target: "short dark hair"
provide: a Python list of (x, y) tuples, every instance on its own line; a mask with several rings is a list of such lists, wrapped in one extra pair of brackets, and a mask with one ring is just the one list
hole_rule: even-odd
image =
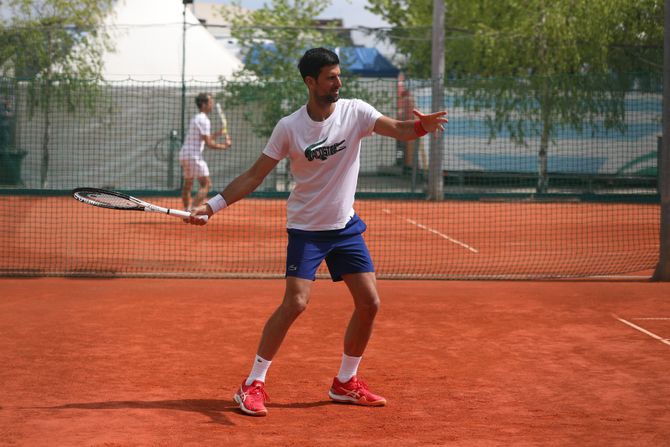
[(308, 75), (316, 79), (317, 79), (322, 68), (326, 66), (337, 65), (340, 63), (338, 55), (332, 51), (325, 48), (320, 47), (318, 48), (313, 48), (306, 51), (300, 60), (298, 65), (303, 81)]
[(199, 109), (208, 102), (210, 97), (211, 97), (211, 94), (207, 93), (200, 93), (196, 96), (195, 101), (196, 105)]

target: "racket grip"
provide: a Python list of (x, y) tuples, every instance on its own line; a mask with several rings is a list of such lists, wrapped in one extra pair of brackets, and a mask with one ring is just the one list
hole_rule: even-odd
[[(167, 214), (172, 215), (181, 218), (189, 218), (192, 214), (189, 212), (176, 209), (169, 209)], [(204, 222), (208, 222), (208, 216), (206, 215), (199, 215), (201, 216), (196, 217)]]

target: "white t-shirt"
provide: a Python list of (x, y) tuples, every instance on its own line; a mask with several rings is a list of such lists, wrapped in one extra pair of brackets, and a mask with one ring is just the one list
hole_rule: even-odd
[(194, 116), (190, 123), (187, 135), (179, 155), (180, 159), (187, 158), (200, 158), (205, 146), (202, 136), (210, 135), (211, 129), (211, 124), (209, 119), (203, 111)]
[(357, 99), (341, 99), (335, 103), (335, 111), (323, 122), (315, 122), (309, 117), (305, 105), (292, 114), (281, 119), (276, 126), (263, 153), (273, 159), (280, 160), (286, 157), (290, 158), (291, 172), (295, 180), (295, 189), (291, 192), (287, 205), (287, 227), (293, 229), (316, 231), (342, 229), (353, 215), (353, 206), (360, 164), (360, 142), (363, 137), (371, 135), (376, 121), (382, 114), (369, 104)]

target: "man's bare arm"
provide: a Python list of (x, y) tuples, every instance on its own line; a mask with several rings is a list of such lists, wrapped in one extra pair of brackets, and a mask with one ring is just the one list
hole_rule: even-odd
[(215, 137), (211, 135), (203, 135), (202, 138), (208, 148), (220, 150), (224, 150), (231, 147), (231, 142), (229, 136), (225, 142), (220, 144), (215, 141)]
[[(224, 199), (227, 206), (232, 204), (240, 200), (248, 195), (255, 190), (272, 170), (277, 165), (278, 161), (262, 153), (255, 163), (246, 171), (234, 179), (220, 194)], [(191, 211), (191, 216), (188, 220), (188, 224), (203, 225), (208, 221), (195, 217), (205, 215), (211, 217), (214, 213), (210, 205), (206, 203)]]
[(401, 121), (385, 116), (380, 117), (376, 122), (374, 128), (375, 133), (385, 136), (391, 137), (403, 141), (407, 141), (415, 139), (419, 137), (416, 131), (416, 122), (419, 121), (421, 128), (425, 133), (422, 134), (434, 132), (438, 130), (444, 130), (444, 125), (449, 121), (445, 117), (447, 112), (443, 111), (425, 115), (417, 110), (412, 111), (417, 118), (416, 120), (407, 120)]
[(230, 205), (240, 200), (248, 195), (252, 192), (262, 183), (265, 178), (274, 168), (278, 163), (278, 161), (262, 153), (255, 163), (245, 172), (236, 178), (220, 193), (224, 198), (227, 204)]

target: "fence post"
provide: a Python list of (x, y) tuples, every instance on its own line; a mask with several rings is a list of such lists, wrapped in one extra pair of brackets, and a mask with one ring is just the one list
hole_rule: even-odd
[[(433, 0), (432, 48), (432, 64), (431, 68), (432, 76), (432, 112), (443, 110), (444, 106), (444, 43), (445, 21), (445, 9), (444, 0)], [(437, 131), (437, 132), (430, 134), (430, 157), (428, 187), (428, 199), (438, 201), (443, 200), (444, 194), (444, 183), (442, 165), (442, 156), (444, 137), (444, 132)]]
[(656, 281), (670, 281), (670, 180), (670, 145), (670, 131), (670, 0), (665, 0), (664, 23), (664, 57), (663, 80), (663, 108), (662, 112), (663, 132), (662, 144), (659, 148), (659, 188), (661, 205), (660, 228), (660, 240), (659, 261), (652, 279)]

